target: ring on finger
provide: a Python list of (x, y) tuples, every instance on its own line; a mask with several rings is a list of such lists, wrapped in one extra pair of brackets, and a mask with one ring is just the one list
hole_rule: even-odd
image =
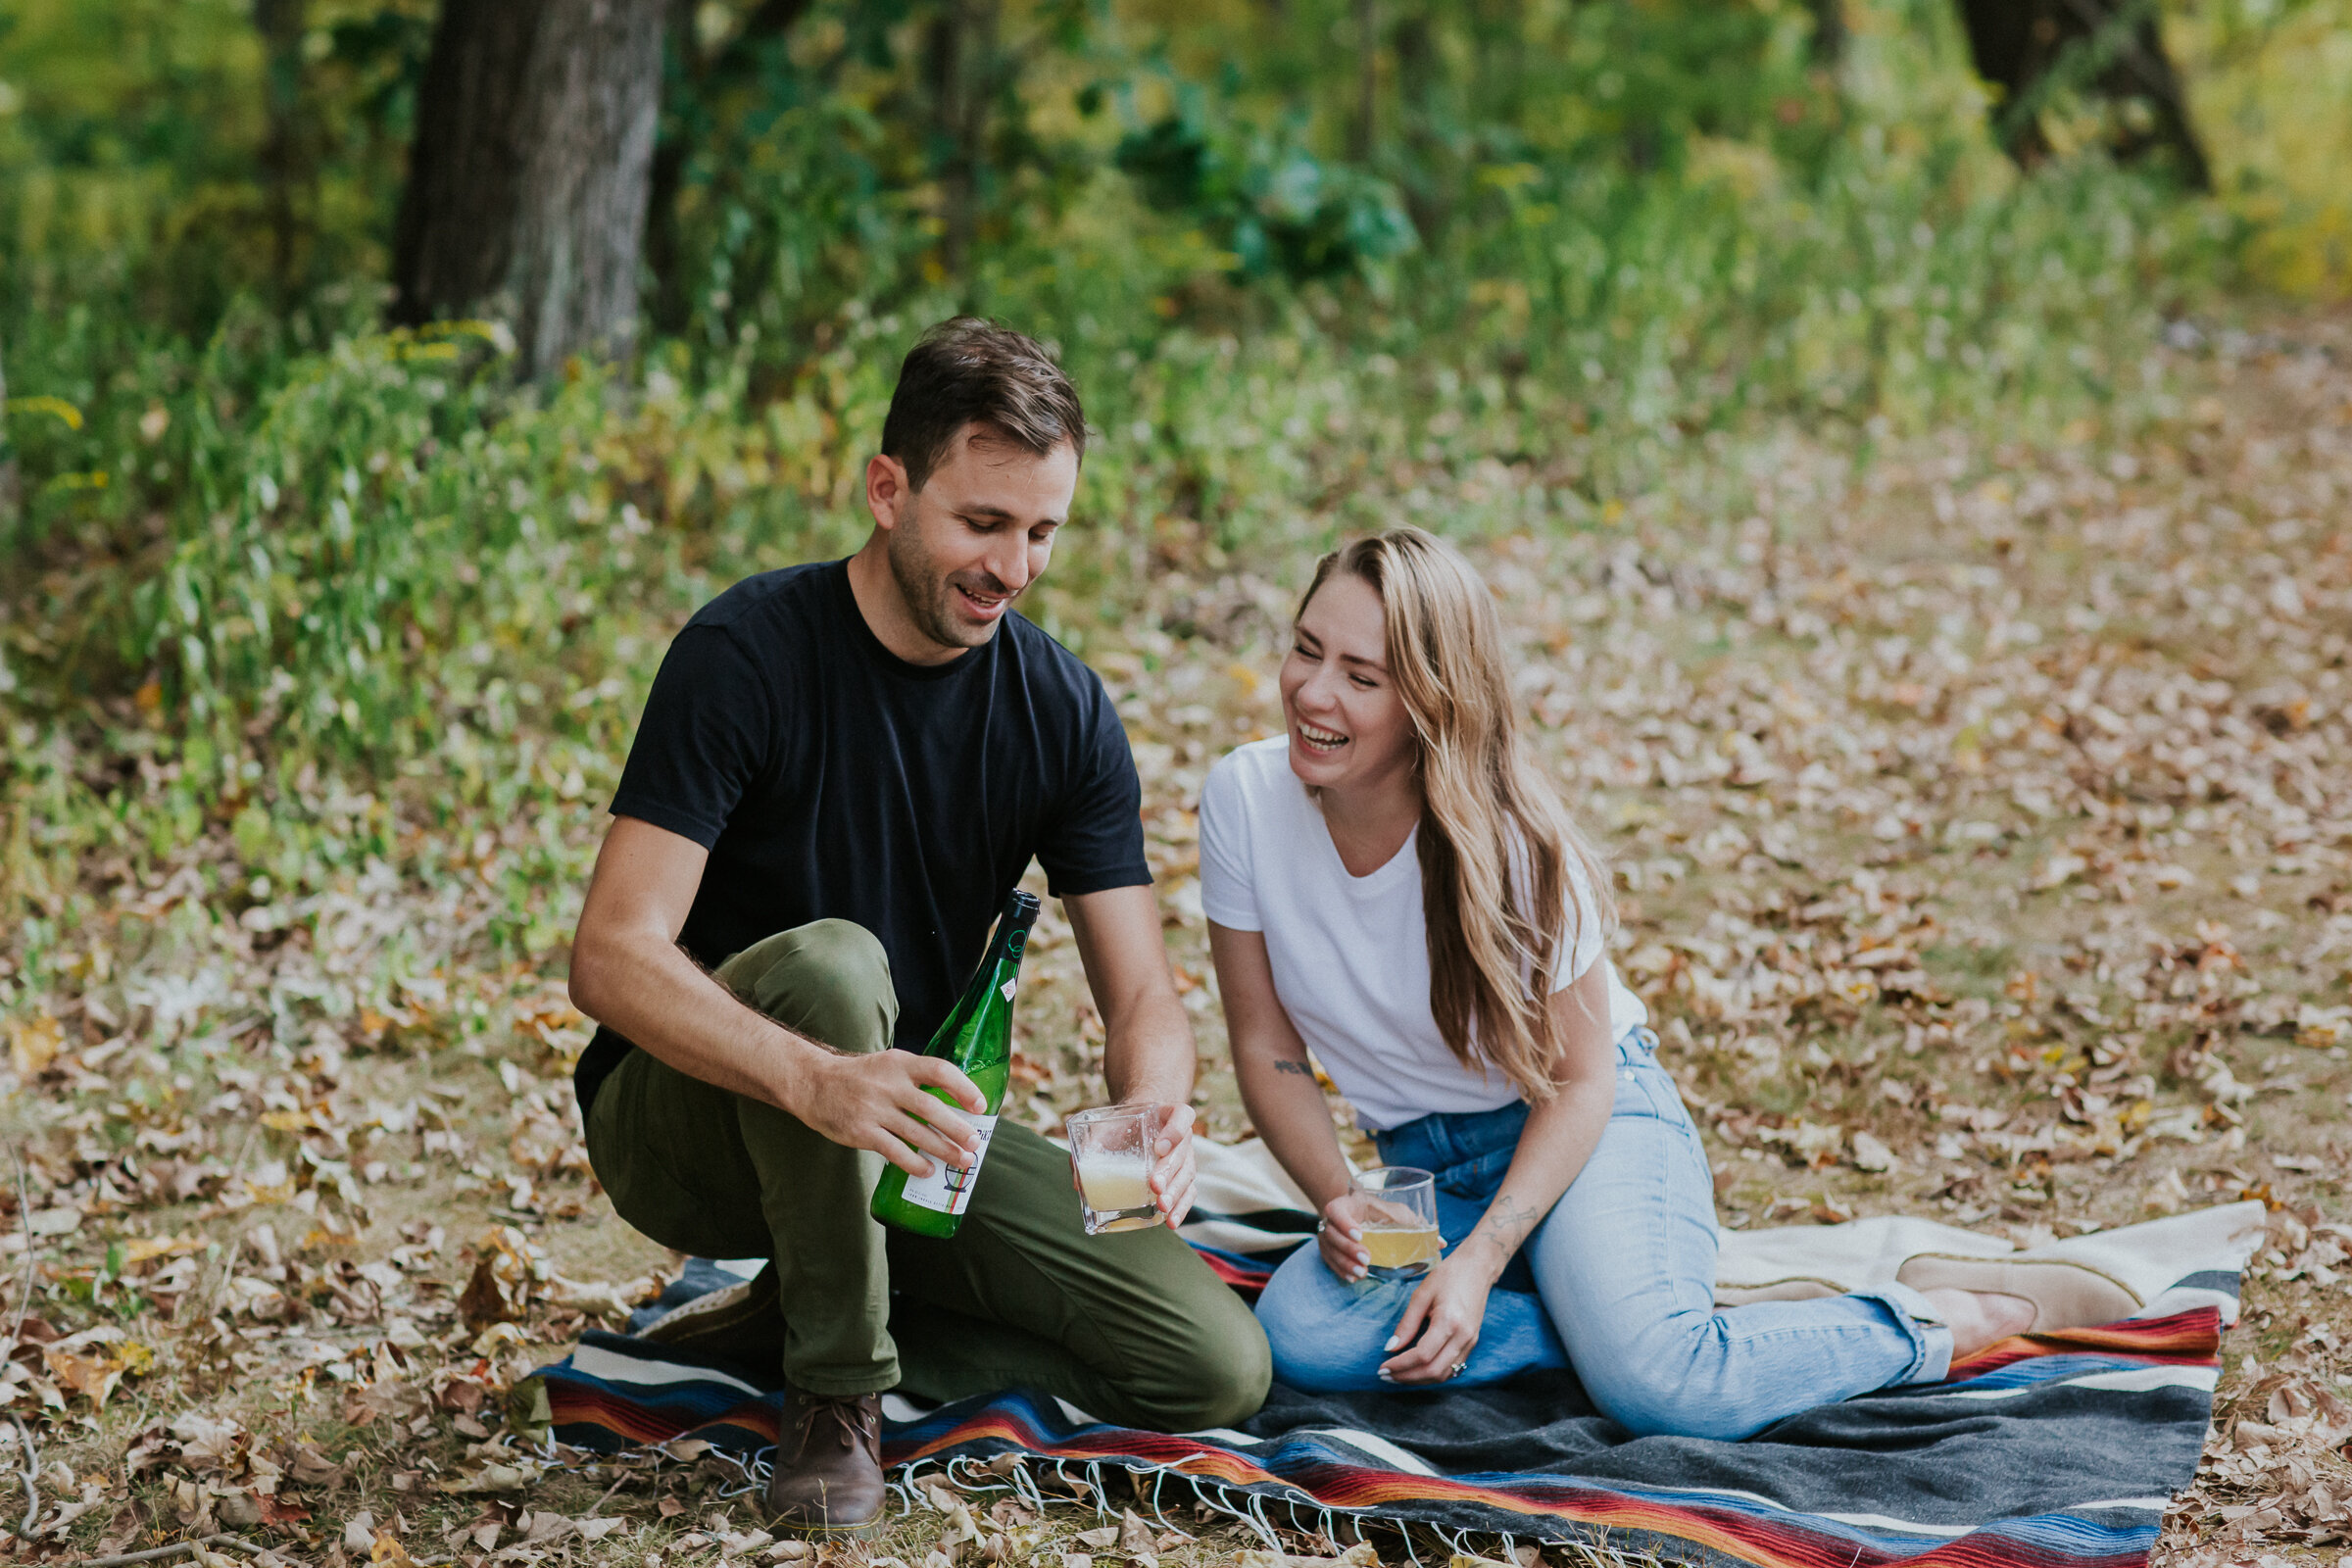
[(1446, 1379), (1449, 1380), (1460, 1375), (1466, 1368), (1467, 1362), (1466, 1358), (1453, 1363), (1445, 1374)]

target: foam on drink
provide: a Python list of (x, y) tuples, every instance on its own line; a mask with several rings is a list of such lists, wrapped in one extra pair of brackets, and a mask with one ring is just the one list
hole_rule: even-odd
[(1078, 1175), (1082, 1197), (1088, 1206), (1101, 1212), (1149, 1207), (1154, 1202), (1148, 1182), (1149, 1167), (1141, 1152), (1088, 1152), (1078, 1161)]

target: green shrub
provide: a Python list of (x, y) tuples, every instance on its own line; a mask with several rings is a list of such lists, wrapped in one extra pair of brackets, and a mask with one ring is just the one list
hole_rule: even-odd
[[(865, 533), (858, 488), (902, 350), (923, 323), (969, 306), (1055, 341), (1098, 424), (1075, 528), (1032, 612), (1078, 646), (1114, 642), (1155, 573), (1253, 564), (1276, 575), (1337, 530), (1399, 514), (1450, 529), (1571, 527), (1689, 469), (1694, 437), (1765, 433), (1790, 420), (1834, 443), (1956, 423), (2034, 439), (2084, 416), (2125, 425), (2161, 402), (2142, 368), (2160, 322), (2224, 274), (2235, 235), (2179, 193), (2085, 158), (2020, 177), (1985, 144), (1979, 102), (1915, 39), (1858, 36), (1842, 92), (1827, 91), (1805, 58), (1797, 8), (1607, 5), (1551, 13), (1559, 79), (1524, 80), (1515, 120), (1432, 99), (1414, 166), (1337, 159), (1323, 98), (1287, 122), (1265, 104), (1282, 65), (1120, 122), (1078, 101), (1066, 141), (1025, 154), (961, 280), (945, 280), (886, 94), (780, 76), (732, 110), (726, 159), (680, 201), (690, 289), (683, 329), (632, 366), (534, 392), (513, 388), (490, 329), (385, 335), (369, 329), (382, 294), (364, 272), (276, 305), (229, 270), (200, 280), (229, 305), (155, 311), (169, 248), (113, 266), (14, 195), (0, 264), (33, 262), (34, 285), (0, 300), (12, 393), (62, 400), (9, 416), (29, 500), (5, 552), (6, 882), (13, 900), (55, 908), (86, 856), (172, 857), (201, 838), (235, 856), (220, 876), (283, 886), (436, 854), (403, 826), (475, 813), (529, 841), (547, 878), (564, 881), (625, 747), (634, 706), (669, 634), (695, 603), (742, 573), (849, 549)], [(524, 877), (497, 940), (541, 946), (561, 924)], [(1480, 502), (1452, 482), (1496, 460), (1542, 475), (1543, 484)], [(1449, 171), (1443, 204), (1413, 171)]]

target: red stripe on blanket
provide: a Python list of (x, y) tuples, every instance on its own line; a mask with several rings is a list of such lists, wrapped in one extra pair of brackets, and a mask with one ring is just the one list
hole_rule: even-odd
[(1243, 1268), (1228, 1259), (1206, 1251), (1198, 1253), (1219, 1280), (1247, 1299), (1253, 1300), (1271, 1277), (1272, 1270), (1264, 1267)]
[(2017, 1336), (2002, 1340), (1965, 1360), (1954, 1362), (1949, 1372), (1952, 1380), (1982, 1375), (2013, 1363), (2041, 1356), (2089, 1352), (2128, 1356), (2158, 1364), (2217, 1364), (2223, 1328), (2219, 1309), (2208, 1306), (2171, 1315), (2087, 1328)]
[(766, 1445), (775, 1442), (778, 1414), (772, 1402), (760, 1398), (748, 1399), (717, 1414), (690, 1424), (661, 1415), (655, 1406), (620, 1396), (608, 1396), (566, 1381), (548, 1380), (551, 1423), (556, 1426), (588, 1425), (610, 1430), (633, 1445), (662, 1444), (683, 1435), (719, 1426), (732, 1427), (760, 1437)]

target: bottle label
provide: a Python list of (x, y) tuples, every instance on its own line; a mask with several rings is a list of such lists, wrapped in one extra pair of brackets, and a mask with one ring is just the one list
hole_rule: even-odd
[(1011, 1003), (1015, 995), (1016, 985), (1015, 978), (1007, 978), (1000, 988), (1001, 993), (1007, 1004)]
[(950, 1166), (934, 1157), (930, 1176), (906, 1178), (903, 1191), (904, 1199), (914, 1205), (953, 1216), (960, 1216), (968, 1207), (979, 1170), (988, 1150), (998, 1116), (971, 1116), (979, 1143), (968, 1166)]

